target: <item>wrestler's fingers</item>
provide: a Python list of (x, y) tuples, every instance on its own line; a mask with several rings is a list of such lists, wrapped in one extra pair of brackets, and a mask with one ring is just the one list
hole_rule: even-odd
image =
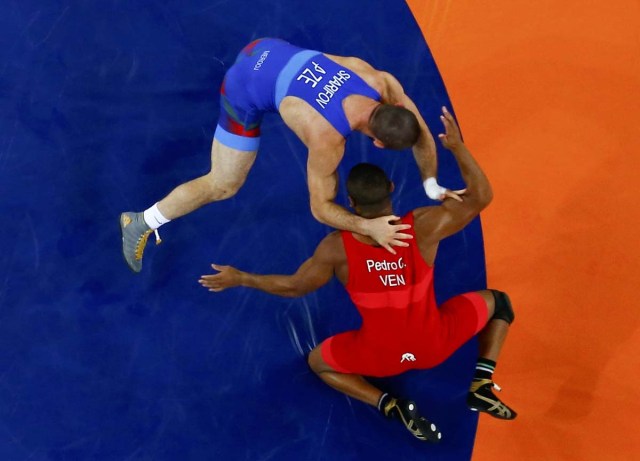
[(213, 277), (215, 276), (210, 276), (206, 279), (200, 279), (199, 282), (203, 287), (210, 288), (216, 288), (220, 286), (220, 282)]
[(444, 116), (447, 120), (453, 123), (455, 123), (455, 121), (452, 115), (444, 105), (442, 108), (442, 111), (444, 115)]
[(463, 198), (460, 196), (454, 193), (450, 192), (447, 192), (441, 196), (441, 200), (443, 200), (447, 198), (450, 198), (460, 202), (463, 202)]
[(396, 252), (391, 245), (392, 244), (381, 244), (383, 248), (384, 248), (391, 253), (391, 254), (396, 255)]
[(413, 239), (413, 235), (404, 233), (398, 233), (398, 232), (394, 234), (393, 237), (395, 239), (394, 242), (398, 240), (404, 240)]
[[(379, 218), (375, 218), (378, 219), (383, 220), (389, 223), (401, 220), (401, 217), (394, 215), (387, 215)], [(398, 225), (403, 225), (401, 224), (400, 224)]]
[(395, 232), (405, 230), (412, 228), (410, 224), (395, 224), (397, 225), (393, 225), (393, 228)]

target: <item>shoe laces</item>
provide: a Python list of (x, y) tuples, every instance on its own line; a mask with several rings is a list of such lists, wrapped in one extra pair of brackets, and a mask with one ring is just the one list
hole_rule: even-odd
[(391, 398), (389, 402), (385, 405), (384, 409), (384, 413), (386, 417), (390, 417), (391, 416), (391, 412), (393, 409), (397, 409), (397, 399), (393, 398)]
[(135, 260), (142, 260), (144, 250), (149, 237), (153, 232), (155, 236), (155, 242), (158, 246), (162, 241), (160, 237), (157, 229), (153, 230), (149, 229), (144, 231), (139, 238), (136, 245), (135, 254)]
[(490, 379), (474, 379), (473, 383), (472, 384), (471, 392), (474, 392), (483, 387), (487, 385), (491, 385), (490, 386), (498, 391), (501, 391), (501, 387)]

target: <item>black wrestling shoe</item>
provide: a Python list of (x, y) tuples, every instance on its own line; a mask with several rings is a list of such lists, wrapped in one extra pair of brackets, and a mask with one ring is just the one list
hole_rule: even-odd
[(517, 413), (503, 403), (493, 394), (492, 389), (501, 390), (491, 379), (474, 379), (471, 385), (467, 398), (467, 404), (468, 408), (474, 411), (485, 412), (498, 419), (511, 420), (516, 418)]
[(412, 434), (420, 440), (435, 443), (439, 443), (442, 437), (441, 433), (434, 424), (430, 422), (425, 418), (419, 415), (416, 404), (412, 401), (402, 400), (391, 398), (389, 402), (384, 406), (384, 416), (398, 418)]

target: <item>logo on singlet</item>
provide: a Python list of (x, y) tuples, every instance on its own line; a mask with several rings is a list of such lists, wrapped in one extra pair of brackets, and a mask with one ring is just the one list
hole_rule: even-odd
[(267, 58), (270, 52), (270, 50), (265, 50), (260, 56), (253, 69), (255, 71), (259, 70), (262, 65)]
[(405, 361), (416, 361), (416, 360), (415, 356), (411, 353), (404, 353), (402, 356), (400, 363), (402, 363)]

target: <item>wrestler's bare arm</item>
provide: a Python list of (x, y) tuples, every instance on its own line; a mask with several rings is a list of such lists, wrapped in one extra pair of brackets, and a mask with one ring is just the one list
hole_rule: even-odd
[(337, 164), (335, 160), (338, 156), (335, 152), (310, 149), (308, 161), (308, 183), (312, 213), (317, 220), (332, 227), (370, 236), (382, 246), (393, 254), (396, 253), (392, 246), (409, 246), (403, 240), (413, 238), (410, 234), (400, 232), (407, 229), (411, 226), (404, 224), (391, 224), (391, 221), (398, 221), (398, 217), (393, 215), (372, 219), (366, 219), (349, 212), (343, 207), (335, 203), (338, 185)]
[(382, 102), (389, 104), (400, 105), (413, 112), (419, 123), (421, 131), (418, 141), (413, 148), (413, 154), (420, 171), (423, 181), (430, 177), (436, 177), (437, 173), (437, 156), (435, 144), (433, 137), (427, 125), (414, 102), (405, 92), (399, 81), (392, 75), (386, 72), (379, 72), (381, 79), (384, 83), (383, 97)]
[(313, 255), (302, 264), (293, 275), (261, 275), (245, 272), (230, 266), (212, 264), (212, 268), (219, 272), (215, 274), (201, 276), (199, 283), (210, 291), (218, 292), (228, 288), (240, 286), (256, 289), (272, 294), (285, 297), (299, 297), (316, 290), (329, 282), (333, 275), (340, 256), (338, 244), (341, 244), (339, 233), (335, 232), (326, 237), (320, 242)]
[(456, 121), (450, 113), (443, 108), (443, 113), (441, 117), (445, 130), (439, 137), (444, 146), (452, 152), (460, 168), (462, 176), (467, 186), (463, 201), (445, 200), (440, 206), (419, 208), (414, 211), (414, 227), (420, 246), (435, 244), (441, 240), (461, 230), (485, 208), (489, 205), (493, 197), (491, 185), (487, 177), (462, 141)]
[(351, 213), (334, 202), (337, 194), (338, 180), (337, 168), (343, 155), (342, 151), (330, 147), (310, 146), (307, 165), (307, 178), (310, 197), (310, 205), (313, 216), (320, 222), (336, 228), (361, 233), (365, 233), (366, 220)]
[(304, 102), (296, 98), (285, 98), (280, 107), (281, 116), (285, 122), (308, 148), (307, 173), (307, 180), (310, 197), (310, 206), (313, 216), (322, 223), (338, 229), (367, 234), (366, 228), (368, 224), (365, 219), (356, 216), (334, 202), (337, 194), (338, 180), (336, 171), (344, 155), (345, 145), (345, 139), (332, 128), (328, 126), (322, 118)]

